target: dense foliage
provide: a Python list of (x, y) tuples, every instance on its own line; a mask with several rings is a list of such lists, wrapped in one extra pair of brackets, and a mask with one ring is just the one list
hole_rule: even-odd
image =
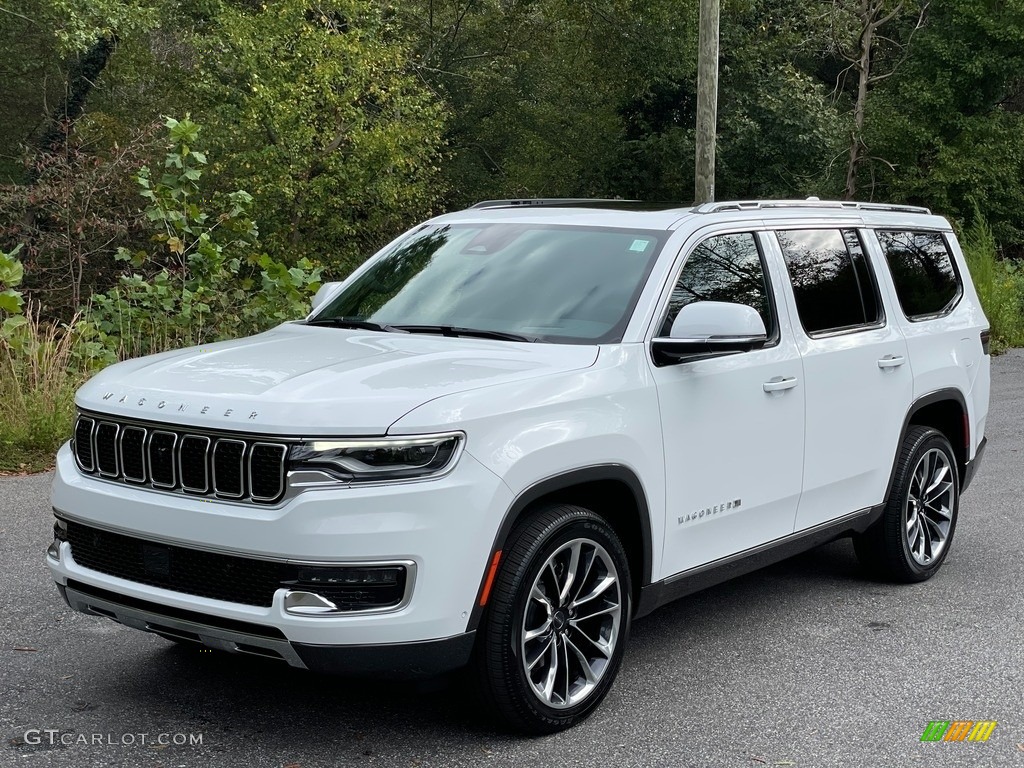
[[(6, 323), (0, 363), (22, 378), (69, 363), (72, 383), (94, 366), (117, 357), (254, 331), (301, 313), (321, 278), (341, 278), (411, 222), (485, 198), (529, 196), (612, 196), (685, 202), (692, 199), (698, 0), (184, 0), (0, 0), (0, 254), (0, 318)], [(997, 341), (1024, 344), (1021, 327), (1022, 274), (1016, 263), (1024, 246), (1024, 0), (722, 0), (717, 198), (840, 197), (925, 204), (961, 226)]]
[[(145, 141), (164, 114), (186, 115), (202, 125), (211, 163), (204, 171), (209, 189), (251, 193), (268, 254), (287, 263), (314, 257), (339, 278), (413, 219), (492, 196), (615, 196), (687, 201), (693, 193), (697, 0), (412, 0), (399, 4), (367, 0), (99, 0), (85, 4), (59, 0), (21, 0), (17, 7), (0, 7), (0, 42), (4, 43), (0, 176), (10, 182), (0, 196), (0, 247), (25, 242), (30, 291), (58, 290), (48, 302), (66, 311), (92, 290), (109, 288), (116, 247), (137, 248), (141, 239), (130, 183), (139, 165), (158, 159), (160, 149)], [(723, 0), (717, 197), (845, 196), (923, 203), (966, 224), (979, 205), (1001, 246), (1017, 255), (1024, 243), (1024, 1), (950, 0)], [(33, 274), (66, 269), (83, 283), (63, 292)], [(61, 230), (83, 235), (82, 244), (60, 242)]]

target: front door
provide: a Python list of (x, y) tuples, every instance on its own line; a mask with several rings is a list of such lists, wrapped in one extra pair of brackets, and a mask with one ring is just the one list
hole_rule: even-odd
[(654, 368), (663, 425), (666, 472), (666, 532), (663, 557), (665, 576), (677, 573), (791, 534), (800, 494), (804, 435), (804, 384), (801, 363), (787, 311), (778, 312), (772, 284), (781, 277), (781, 264), (767, 270), (757, 234), (743, 232), (714, 235), (703, 240), (689, 253), (672, 292), (663, 321), (654, 333), (665, 337), (681, 307), (695, 301), (726, 301), (750, 305), (760, 313), (771, 341), (764, 349)]

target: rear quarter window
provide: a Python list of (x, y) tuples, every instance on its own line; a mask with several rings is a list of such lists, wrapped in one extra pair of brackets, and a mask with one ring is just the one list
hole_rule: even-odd
[(962, 293), (962, 283), (944, 235), (936, 232), (893, 231), (879, 230), (876, 234), (888, 265), (902, 310), (909, 320), (922, 320), (946, 314), (954, 308)]

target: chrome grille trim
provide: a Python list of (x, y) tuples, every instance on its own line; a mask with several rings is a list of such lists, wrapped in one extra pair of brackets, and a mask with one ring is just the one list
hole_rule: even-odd
[(253, 491), (254, 487), (252, 469), (252, 463), (251, 459), (253, 454), (257, 448), (274, 448), (280, 450), (280, 456), (278, 467), (283, 478), (286, 459), (288, 452), (288, 446), (278, 443), (256, 442), (250, 447), (248, 470), (247, 476), (248, 486), (251, 497), (254, 501), (267, 502), (271, 502), (277, 499), (280, 495), (272, 497), (258, 495)]
[[(151, 485), (155, 488), (164, 489), (174, 489), (177, 485), (177, 479), (176, 462), (173, 458), (176, 454), (178, 442), (178, 434), (162, 430), (153, 430), (149, 435), (146, 445), (146, 454), (147, 464), (150, 474), (149, 480)], [(166, 463), (166, 468), (170, 468), (171, 479), (170, 483), (160, 482), (157, 481), (153, 469), (154, 463), (152, 453), (154, 449), (152, 446), (153, 440), (164, 435), (170, 436), (172, 440), (170, 449), (171, 457)]]
[(93, 438), (95, 430), (95, 420), (86, 416), (79, 416), (76, 422), (74, 432), (74, 445), (78, 444), (80, 428), (84, 426), (88, 423), (88, 434), (85, 438), (89, 448), (89, 465), (85, 467), (78, 449), (74, 451), (76, 463), (81, 471), (90, 473), (95, 471), (95, 448), (93, 442)]
[[(172, 493), (214, 497), (227, 501), (268, 505), (283, 501), (286, 489), (286, 460), (290, 439), (278, 441), (259, 435), (224, 433), (136, 421), (131, 419), (79, 413), (76, 420), (72, 447), (77, 467), (83, 473), (100, 479)], [(217, 454), (224, 449), (238, 453), (237, 480), (234, 480), (234, 453)], [(218, 481), (216, 468), (219, 459), (223, 476)], [(259, 447), (254, 471), (253, 449)], [(253, 487), (265, 492), (253, 494)], [(277, 491), (272, 495), (264, 495), (271, 489)], [(79, 443), (87, 447), (78, 451)]]
[[(210, 436), (187, 434), (180, 439), (180, 448), (176, 453), (180, 481), (182, 489), (188, 493), (207, 494), (210, 490), (210, 468), (209, 463), (211, 440)], [(203, 485), (186, 485), (184, 462), (184, 455), (187, 443), (193, 440), (204, 441), (203, 456)]]
[[(93, 456), (97, 471), (101, 476), (114, 478), (120, 475), (119, 453), (118, 446), (120, 434), (120, 425), (116, 423), (107, 421), (101, 421), (96, 426), (93, 432), (92, 442), (93, 446)], [(105, 445), (108, 441), (103, 435), (113, 428), (113, 435), (109, 438), (111, 455), (113, 459), (113, 469), (104, 469), (101, 462), (102, 455), (100, 451), (101, 443)]]
[[(126, 425), (121, 428), (118, 437), (117, 444), (121, 474), (127, 482), (136, 483), (145, 483), (147, 479), (146, 454), (147, 434), (147, 430), (141, 427), (130, 425)], [(124, 438), (129, 432), (134, 433), (141, 432), (142, 436), (139, 448), (139, 457), (142, 467), (142, 472), (141, 476), (131, 476), (128, 472), (128, 465), (125, 459), (125, 451)]]
[[(213, 488), (216, 495), (221, 497), (234, 499), (241, 498), (245, 495), (245, 469), (247, 446), (245, 442), (237, 439), (221, 438), (216, 441), (212, 453), (212, 468)], [(231, 493), (222, 489), (217, 480), (217, 454), (220, 447), (229, 445), (241, 445), (241, 453), (238, 463), (238, 493)]]

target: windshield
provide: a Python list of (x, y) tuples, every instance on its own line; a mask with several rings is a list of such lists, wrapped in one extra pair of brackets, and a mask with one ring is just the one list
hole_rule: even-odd
[(311, 320), (319, 324), (334, 321), (344, 325), (424, 332), (486, 331), (534, 340), (562, 343), (603, 343), (619, 341), (645, 281), (669, 232), (539, 224), (477, 223), (427, 227), (411, 235), (374, 262)]

